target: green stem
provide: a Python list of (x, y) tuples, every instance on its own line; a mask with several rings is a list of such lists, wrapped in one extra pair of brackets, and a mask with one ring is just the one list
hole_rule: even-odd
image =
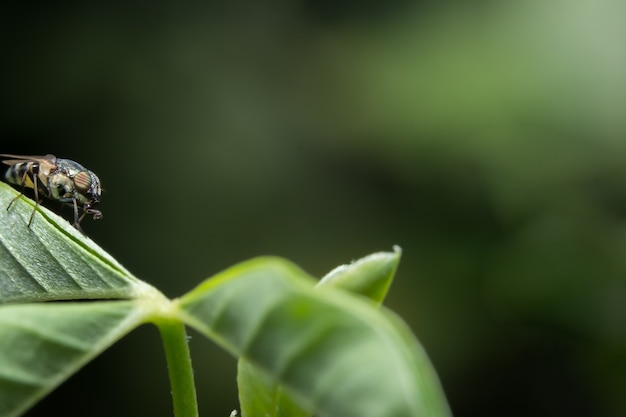
[(167, 361), (172, 395), (175, 417), (199, 417), (193, 371), (192, 366), (186, 331), (184, 326), (180, 321), (172, 320), (159, 320), (156, 324), (161, 334)]

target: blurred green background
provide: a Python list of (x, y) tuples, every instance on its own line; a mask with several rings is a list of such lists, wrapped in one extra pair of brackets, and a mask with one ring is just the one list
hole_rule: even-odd
[[(174, 297), (185, 293), (203, 279), (235, 263), (263, 253), (284, 256), (319, 277), (340, 263), (399, 244), (405, 252), (387, 304), (407, 321), (434, 361), (455, 416), (626, 416), (626, 81), (626, 3), (622, 0), (541, 0), (516, 2), (476, 1), (237, 0), (217, 2), (58, 6), (17, 2), (0, 6), (3, 62), (0, 150), (7, 153), (55, 155), (80, 162), (98, 174), (103, 182), (102, 221), (84, 221), (86, 233), (138, 276)], [(120, 342), (30, 412), (28, 416), (170, 416), (172, 411), (165, 362), (156, 329), (145, 325)], [(203, 416), (227, 416), (237, 405), (234, 360), (193, 332), (191, 343)]]

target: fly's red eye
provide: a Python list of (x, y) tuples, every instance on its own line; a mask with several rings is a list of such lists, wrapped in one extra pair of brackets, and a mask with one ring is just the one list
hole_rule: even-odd
[(90, 189), (92, 184), (90, 175), (86, 171), (82, 171), (77, 174), (73, 177), (75, 187), (79, 192), (83, 193), (89, 190)]

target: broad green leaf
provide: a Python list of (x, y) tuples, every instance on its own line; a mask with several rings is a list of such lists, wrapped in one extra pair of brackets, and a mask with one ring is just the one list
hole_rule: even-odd
[[(238, 370), (237, 381), (239, 389), (240, 406), (243, 417), (263, 416), (268, 417), (307, 417), (311, 415), (299, 406), (293, 398), (272, 377), (244, 359), (239, 359), (238, 364)], [(323, 277), (317, 287), (329, 286), (342, 289), (354, 294), (366, 296), (376, 303), (382, 303), (395, 274), (401, 253), (400, 248), (396, 247), (394, 253), (384, 252), (375, 253), (358, 260), (348, 265), (339, 266)]]
[[(4, 183), (0, 183), (0, 416), (15, 416), (28, 408), (110, 345), (168, 303), (157, 290), (135, 278), (106, 253), (62, 218), (42, 207), (38, 207), (30, 227), (26, 226), (35, 206), (33, 201), (21, 195)], [(112, 298), (125, 299), (136, 297), (135, 301), (103, 301), (87, 303), (41, 303), (41, 301)]]
[(314, 281), (294, 265), (277, 258), (260, 258), (236, 266), (203, 283), (180, 300), (181, 318), (189, 325), (215, 340), (235, 355), (244, 357), (287, 388), (305, 410), (327, 417), (399, 417), (418, 416), (445, 417), (450, 415), (437, 378), (425, 354), (410, 333), (386, 312), (373, 308), (372, 304), (331, 288), (314, 288)]
[(142, 322), (147, 315), (144, 303), (128, 301), (104, 301), (84, 303), (76, 302), (64, 303), (14, 304), (0, 305), (0, 416), (7, 417), (17, 416), (24, 411), (74, 373), (81, 367)]
[[(0, 183), (0, 303), (60, 300), (93, 299), (129, 299), (154, 290), (134, 277), (91, 240), (72, 227), (67, 221), (44, 207), (39, 206), (30, 227), (26, 226), (36, 203), (24, 196), (18, 197), (19, 193), (5, 183)], [(13, 200), (13, 204), (7, 209)]]

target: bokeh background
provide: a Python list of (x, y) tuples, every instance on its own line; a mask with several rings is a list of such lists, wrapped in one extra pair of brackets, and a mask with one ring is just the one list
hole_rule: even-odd
[[(283, 255), (318, 277), (339, 264), (399, 244), (405, 252), (386, 304), (407, 321), (433, 360), (455, 416), (626, 416), (626, 9), (622, 0), (530, 0), (519, 2), (476, 1), (236, 0), (190, 3), (144, 2), (116, 6), (104, 4), (57, 5), (17, 2), (0, 6), (2, 57), (0, 132), (1, 152), (24, 154), (52, 154), (81, 162), (100, 176), (105, 190), (101, 207), (105, 219), (82, 223), (87, 233), (135, 274), (175, 298), (205, 278), (237, 262), (262, 254)], [(29, 412), (28, 416), (170, 416), (171, 407), (165, 362), (156, 329), (145, 325), (124, 339)], [(236, 406), (235, 360), (193, 332), (191, 344), (203, 416), (227, 416)]]

